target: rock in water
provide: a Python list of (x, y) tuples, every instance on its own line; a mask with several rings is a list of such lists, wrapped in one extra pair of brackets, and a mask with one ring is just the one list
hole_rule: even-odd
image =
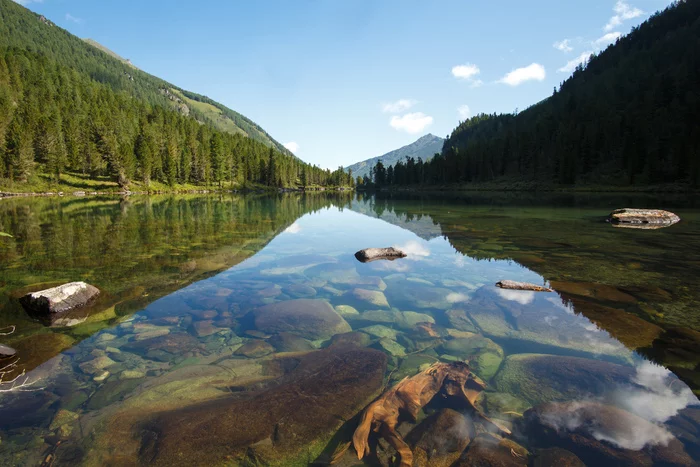
[(549, 288), (530, 283), (513, 281), (509, 280), (503, 280), (496, 283), (496, 287), (497, 286), (503, 289), (520, 290), (542, 292), (552, 292), (553, 290)]
[(638, 209), (624, 208), (613, 211), (607, 220), (618, 227), (649, 229), (653, 229), (665, 227), (672, 225), (680, 221), (680, 218), (675, 214), (669, 211), (645, 209)]
[(309, 340), (328, 339), (337, 334), (351, 331), (349, 324), (332, 308), (328, 302), (318, 299), (298, 299), (270, 304), (259, 308), (252, 313), (257, 330), (273, 334), (284, 332), (291, 332)]
[(0, 359), (14, 356), (17, 352), (15, 350), (7, 346), (0, 344)]
[(100, 293), (97, 288), (84, 282), (72, 282), (55, 287), (35, 292), (26, 295), (20, 299), (20, 302), (26, 310), (42, 313), (58, 313), (63, 312), (84, 306), (88, 303)]
[(357, 260), (364, 263), (383, 259), (392, 261), (398, 258), (403, 258), (407, 256), (405, 252), (392, 247), (387, 248), (370, 248), (358, 251), (354, 254)]

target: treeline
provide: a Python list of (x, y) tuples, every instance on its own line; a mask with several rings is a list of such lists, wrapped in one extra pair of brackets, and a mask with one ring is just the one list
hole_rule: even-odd
[(520, 113), (497, 115), (480, 115), (459, 124), (445, 143), (442, 153), (426, 163), (419, 161), (394, 166), (391, 172), (387, 168), (375, 167), (372, 181), (379, 185), (440, 184), (462, 184), (510, 180), (531, 181), (537, 184), (632, 186), (671, 184), (700, 187), (700, 133), (697, 129), (700, 118), (700, 1), (681, 1), (654, 15), (644, 23), (578, 68), (550, 97)]
[(148, 184), (152, 179), (168, 184), (194, 184), (239, 186), (249, 182), (277, 187), (349, 184), (348, 176), (340, 169), (334, 172), (313, 167), (250, 138), (221, 132), (171, 110), (136, 99), (125, 92), (115, 92), (110, 87), (40, 55), (17, 49), (0, 49), (0, 177), (18, 182), (27, 181), (36, 171), (42, 171), (57, 179), (67, 170), (95, 176), (108, 175), (124, 187), (135, 180)]

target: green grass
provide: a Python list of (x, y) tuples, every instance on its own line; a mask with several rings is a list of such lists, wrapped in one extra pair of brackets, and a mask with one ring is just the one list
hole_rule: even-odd
[(239, 133), (245, 136), (249, 136), (245, 131), (240, 128), (229, 118), (222, 114), (222, 110), (210, 104), (187, 98), (186, 96), (176, 89), (172, 88), (171, 87), (170, 92), (177, 96), (189, 107), (195, 110), (203, 115), (207, 118), (220, 130), (228, 133), (235, 134)]

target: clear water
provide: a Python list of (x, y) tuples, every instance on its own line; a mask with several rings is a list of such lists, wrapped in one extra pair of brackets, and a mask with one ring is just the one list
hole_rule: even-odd
[[(700, 267), (700, 212), (686, 202), (677, 210), (685, 222), (659, 232), (616, 229), (601, 220), (618, 203), (651, 204), (658, 200), (639, 198), (513, 199), (496, 197), (391, 199), (349, 195), (271, 197), (186, 197), (121, 200), (4, 200), (0, 205), (0, 229), (15, 236), (0, 240), (1, 325), (18, 327), (1, 341), (18, 349), (18, 368), (27, 370), (25, 391), (0, 392), (0, 465), (146, 465), (243, 465), (327, 463), (335, 457), (341, 466), (357, 464), (352, 447), (342, 455), (362, 409), (385, 388), (438, 362), (465, 361), (488, 386), (478, 401), (479, 410), (513, 430), (513, 438), (529, 453), (508, 455), (515, 466), (545, 458), (543, 449), (557, 447), (572, 451), (589, 465), (636, 463), (690, 465), (700, 459), (697, 373), (700, 319), (696, 281)], [(69, 280), (86, 280), (104, 291), (99, 301), (88, 309), (48, 321), (26, 315), (16, 300), (22, 293)], [(363, 247), (396, 245), (409, 254), (405, 259), (360, 264), (352, 254)], [(503, 279), (553, 285), (555, 292), (505, 291), (493, 285)], [(577, 402), (543, 416), (551, 429), (545, 434), (526, 412), (550, 402)], [(420, 463), (456, 461), (461, 453), (436, 450)], [(374, 462), (394, 463), (394, 451), (382, 442)], [(418, 421), (445, 408), (439, 400), (425, 407)], [(567, 434), (579, 433), (597, 446), (573, 444)], [(503, 455), (503, 445), (488, 444), (491, 455)], [(614, 417), (611, 407), (623, 409), (629, 418)], [(462, 455), (477, 454), (474, 440)], [(683, 454), (669, 460), (667, 450)], [(405, 422), (403, 435), (416, 424)], [(475, 432), (487, 430), (475, 420)]]

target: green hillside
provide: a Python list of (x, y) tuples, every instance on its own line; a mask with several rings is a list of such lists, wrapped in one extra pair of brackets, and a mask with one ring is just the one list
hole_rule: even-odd
[(136, 68), (129, 60), (122, 57), (108, 48), (90, 38), (88, 38), (83, 40), (90, 45), (102, 51), (123, 63), (128, 65), (133, 68)]
[(261, 128), (245, 117), (203, 96), (186, 91), (138, 69), (63, 30), (44, 17), (35, 14), (10, 0), (0, 0), (0, 189), (17, 191), (55, 186), (72, 186), (91, 190), (116, 183), (121, 187), (136, 185), (160, 189), (167, 186), (187, 188), (205, 185), (236, 187), (252, 184), (260, 184), (272, 187), (341, 184), (350, 183), (347, 176), (304, 164), (276, 142)]
[[(697, 129), (700, 116), (700, 1), (680, 1), (660, 12), (578, 68), (550, 97), (518, 114), (480, 115), (462, 123), (452, 132), (440, 156), (414, 169), (419, 183), (430, 185), (471, 185), (511, 186), (518, 184), (531, 187), (574, 186), (625, 187), (667, 186), (681, 189), (700, 186), (700, 133)], [(403, 184), (398, 180), (384, 180), (384, 184)]]

